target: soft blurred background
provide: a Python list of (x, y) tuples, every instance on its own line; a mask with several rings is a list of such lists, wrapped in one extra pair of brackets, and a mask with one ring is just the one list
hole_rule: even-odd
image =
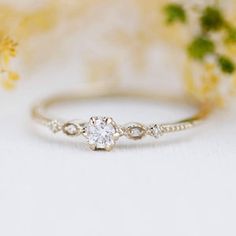
[[(182, 89), (181, 77), (178, 72), (181, 64), (177, 58), (181, 57), (181, 51), (165, 42), (168, 32), (164, 26), (164, 17), (161, 13), (162, 1), (152, 1), (148, 3), (144, 1), (108, 1), (104, 0), (60, 1), (26, 1), (17, 2), (2, 1), (1, 22), (1, 30), (2, 38), (6, 37), (18, 44), (16, 48), (16, 57), (11, 58), (10, 70), (14, 72), (14, 76), (3, 74), (1, 82), (6, 89), (12, 89), (17, 83), (17, 90), (29, 83), (36, 83), (30, 88), (36, 90), (40, 87), (49, 87), (55, 91), (58, 86), (69, 88), (79, 87), (84, 83), (88, 83), (92, 86), (98, 83), (103, 83), (113, 86), (135, 86), (152, 88), (154, 82), (156, 91), (177, 91)], [(15, 72), (20, 76), (21, 81), (16, 83), (17, 77)], [(38, 76), (41, 72), (45, 74)]]
[[(222, 105), (222, 97), (226, 99), (234, 93), (236, 81), (235, 73), (222, 73), (217, 66), (216, 52), (231, 60), (235, 59), (236, 30), (234, 23), (236, 7), (233, 0), (186, 1), (151, 0), (147, 1), (139, 0), (118, 1), (108, 0), (69, 0), (40, 0), (36, 1), (26, 0), (21, 1), (7, 0), (0, 0), (0, 47), (1, 67), (0, 82), (3, 88), (0, 92), (14, 88), (21, 89), (30, 84), (32, 90), (48, 87), (52, 90), (56, 91), (58, 87), (72, 88), (79, 87), (85, 83), (92, 86), (98, 83), (104, 83), (110, 86), (118, 86), (145, 87), (154, 89), (159, 93), (183, 94), (187, 91), (199, 99), (206, 100), (210, 98)], [(192, 58), (186, 53), (188, 48), (194, 40), (206, 33), (204, 28), (201, 24), (201, 18), (205, 15), (205, 27), (212, 23), (207, 33), (217, 49), (214, 56), (210, 48), (200, 42), (200, 46), (197, 50), (206, 50), (204, 55), (205, 61), (200, 63)], [(232, 42), (224, 42), (226, 35), (232, 35)], [(228, 23), (224, 30), (220, 25), (223, 20)], [(209, 7), (219, 12), (208, 12), (205, 10)], [(220, 64), (231, 66), (224, 60)]]

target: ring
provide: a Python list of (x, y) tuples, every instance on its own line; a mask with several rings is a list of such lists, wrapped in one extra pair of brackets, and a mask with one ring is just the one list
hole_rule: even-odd
[(135, 98), (156, 99), (159, 97), (149, 92), (125, 91), (110, 91), (98, 89), (96, 92), (89, 90), (83, 90), (83, 92), (74, 94), (70, 93), (49, 98), (43, 100), (32, 108), (31, 114), (33, 119), (40, 124), (49, 128), (53, 133), (57, 133), (61, 132), (67, 136), (73, 137), (82, 136), (86, 138), (90, 148), (93, 150), (102, 150), (111, 151), (120, 137), (125, 137), (132, 140), (140, 140), (147, 136), (153, 137), (157, 139), (166, 134), (177, 132), (189, 129), (195, 126), (205, 119), (211, 111), (210, 106), (199, 102), (197, 105), (198, 109), (196, 114), (185, 119), (179, 121), (168, 123), (160, 123), (155, 121), (151, 124), (143, 124), (139, 122), (133, 122), (123, 125), (117, 124), (113, 118), (109, 117), (93, 116), (87, 122), (76, 119), (72, 119), (68, 121), (59, 119), (55, 119), (47, 115), (48, 110), (54, 106), (62, 103), (90, 99), (113, 97), (130, 97)]

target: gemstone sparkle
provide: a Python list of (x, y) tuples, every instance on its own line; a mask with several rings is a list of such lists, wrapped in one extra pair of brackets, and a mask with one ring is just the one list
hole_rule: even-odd
[(117, 127), (115, 123), (112, 119), (113, 118), (103, 117), (91, 117), (87, 127), (87, 136), (90, 147), (95, 150), (111, 150), (115, 143), (117, 130)]

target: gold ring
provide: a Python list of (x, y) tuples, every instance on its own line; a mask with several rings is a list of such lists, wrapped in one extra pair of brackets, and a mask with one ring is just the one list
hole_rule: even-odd
[(111, 90), (101, 89), (97, 89), (96, 92), (89, 90), (84, 90), (79, 93), (70, 93), (63, 95), (55, 96), (44, 100), (32, 108), (32, 118), (39, 123), (50, 128), (53, 133), (57, 133), (61, 132), (66, 135), (72, 137), (76, 137), (80, 135), (86, 138), (90, 148), (93, 150), (104, 150), (108, 151), (112, 150), (119, 138), (124, 137), (133, 140), (140, 140), (147, 136), (151, 136), (157, 139), (166, 134), (186, 130), (191, 128), (203, 121), (211, 111), (211, 106), (208, 104), (197, 103), (198, 110), (196, 114), (188, 118), (173, 122), (167, 123), (160, 123), (155, 121), (151, 124), (143, 124), (139, 122), (130, 122), (125, 125), (118, 125), (112, 117), (105, 117), (93, 116), (86, 122), (82, 122), (77, 119), (72, 119), (72, 121), (68, 121), (52, 118), (47, 115), (47, 110), (53, 106), (61, 103), (94, 98), (117, 97), (125, 97), (153, 99), (158, 99), (157, 95), (149, 92), (139, 91)]

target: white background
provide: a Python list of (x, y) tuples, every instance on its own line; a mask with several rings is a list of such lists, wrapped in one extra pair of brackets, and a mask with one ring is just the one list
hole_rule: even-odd
[[(55, 136), (46, 130), (34, 126), (30, 119), (29, 110), (32, 103), (42, 97), (65, 88), (65, 82), (56, 84), (48, 77), (54, 74), (46, 73), (33, 76), (30, 80), (21, 82), (17, 90), (10, 93), (1, 92), (0, 97), (1, 116), (0, 121), (0, 235), (5, 236), (79, 235), (88, 236), (133, 235), (137, 236), (176, 235), (186, 236), (193, 235), (201, 236), (220, 235), (235, 236), (236, 232), (235, 224), (236, 220), (236, 154), (235, 138), (236, 130), (235, 122), (236, 116), (236, 107), (233, 105), (215, 113), (203, 125), (189, 131), (164, 137), (158, 141), (150, 139), (140, 142), (127, 142), (123, 139), (112, 152), (93, 152), (88, 149), (85, 140), (69, 139), (65, 137)], [(66, 109), (66, 113), (77, 114), (85, 118), (94, 112), (107, 112), (122, 122), (135, 120), (150, 122), (151, 117), (171, 120), (192, 112), (191, 108), (183, 106), (179, 108), (162, 105), (140, 102), (109, 101), (96, 106), (91, 103), (76, 107)], [(61, 77), (66, 76), (62, 72)], [(115, 102), (116, 106), (111, 108)]]

